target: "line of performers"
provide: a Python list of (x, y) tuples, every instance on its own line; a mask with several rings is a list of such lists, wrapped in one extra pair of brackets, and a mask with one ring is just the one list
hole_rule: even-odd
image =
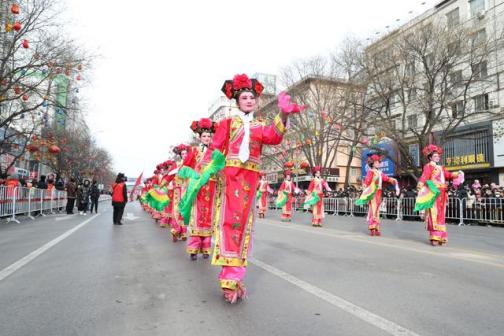
[[(423, 153), (428, 162), (423, 168), (423, 171), (417, 185), (418, 193), (414, 211), (418, 211), (423, 216), (431, 245), (436, 246), (441, 246), (446, 244), (448, 240), (445, 217), (447, 202), (447, 193), (449, 181), (452, 181), (453, 185), (457, 187), (464, 182), (464, 174), (462, 171), (456, 172), (449, 172), (445, 167), (440, 164), (442, 152), (442, 148), (432, 144), (430, 144), (423, 149)], [(380, 170), (382, 158), (380, 155), (371, 153), (368, 157), (368, 170), (363, 183), (364, 188), (360, 198), (356, 201), (356, 205), (368, 205), (368, 211), (367, 220), (369, 231), (371, 236), (380, 236), (380, 206), (382, 202), (382, 190), (385, 183), (395, 185), (397, 195), (399, 195), (398, 181), (386, 175)]]
[[(233, 304), (247, 295), (243, 282), (253, 239), (256, 202), (259, 203), (259, 217), (264, 217), (267, 206), (268, 185), (265, 176), (261, 176), (260, 169), (263, 145), (280, 145), (287, 128), (289, 118), (302, 111), (304, 107), (292, 102), (288, 94), (280, 93), (278, 97), (279, 112), (271, 124), (255, 119), (254, 112), (257, 107), (257, 98), (262, 94), (263, 86), (258, 80), (242, 74), (224, 82), (222, 90), (227, 97), (235, 100), (239, 111), (217, 123), (205, 118), (193, 122), (190, 127), (197, 135), (200, 142), (197, 146), (179, 145), (173, 148), (178, 160), (169, 160), (158, 165), (153, 176), (146, 181), (141, 200), (143, 206), (161, 226), (170, 228), (173, 242), (188, 240), (187, 251), (191, 260), (197, 260), (198, 255), (211, 259), (212, 264), (221, 267), (219, 282), (225, 300)], [(442, 244), (446, 241), (443, 207), (446, 203), (446, 181), (458, 175), (449, 173), (439, 165), (440, 148), (429, 147), (431, 162), (427, 165), (421, 178), (420, 207), (425, 213), (432, 239)], [(383, 182), (398, 183), (393, 179), (389, 178), (379, 171), (380, 157), (372, 157), (368, 174), (365, 181), (366, 189), (360, 201), (371, 204), (368, 218), (370, 230), (374, 235), (380, 235), (378, 211), (381, 200), (381, 190)], [(320, 167), (313, 167), (312, 172), (314, 176), (306, 193), (305, 207), (312, 207), (312, 225), (320, 227), (324, 216), (323, 191), (330, 189), (326, 181), (322, 180)], [(297, 191), (291, 179), (292, 174), (287, 164), (284, 178), (276, 203), (282, 207), (282, 220), (291, 221), (293, 193)]]

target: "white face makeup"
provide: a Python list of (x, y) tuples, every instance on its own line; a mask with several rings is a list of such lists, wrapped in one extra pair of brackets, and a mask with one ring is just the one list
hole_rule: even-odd
[(253, 93), (251, 92), (244, 92), (239, 95), (239, 97), (237, 103), (238, 107), (241, 111), (245, 113), (249, 113), (255, 110), (256, 106), (256, 99)]

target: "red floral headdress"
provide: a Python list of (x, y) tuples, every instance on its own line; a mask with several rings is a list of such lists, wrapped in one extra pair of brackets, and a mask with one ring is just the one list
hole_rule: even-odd
[(305, 161), (301, 163), (300, 166), (301, 169), (308, 170), (310, 166), (310, 164), (306, 161)]
[(156, 165), (156, 170), (158, 170), (158, 171), (162, 169), (163, 165), (161, 162), (160, 164)]
[(319, 166), (316, 166), (312, 167), (312, 173), (314, 176), (316, 172), (321, 172), (321, 167)]
[(261, 95), (264, 89), (264, 86), (258, 80), (253, 78), (251, 80), (246, 74), (235, 75), (233, 80), (226, 80), (223, 85), (221, 89), (229, 100), (233, 98), (237, 99), (240, 93), (245, 91), (252, 92), (257, 98)]
[(369, 163), (367, 164), (372, 163), (376, 161), (380, 161), (380, 163), (383, 159), (384, 158), (380, 155), (376, 154), (370, 154), (369, 153), (367, 161)]
[(217, 124), (210, 119), (208, 118), (202, 118), (198, 121), (194, 121), (192, 122), (190, 127), (193, 132), (201, 135), (204, 132), (215, 133), (215, 125)]
[(290, 161), (288, 161), (284, 163), (284, 168), (291, 169), (294, 167), (294, 163)]
[(423, 152), (424, 156), (426, 156), (426, 157), (434, 153), (435, 152), (441, 155), (443, 151), (442, 148), (437, 146), (433, 144), (429, 144), (424, 148), (422, 152)]
[(181, 155), (182, 151), (186, 150), (186, 151), (188, 150), (188, 146), (184, 144), (181, 144), (173, 148), (173, 152), (178, 155)]

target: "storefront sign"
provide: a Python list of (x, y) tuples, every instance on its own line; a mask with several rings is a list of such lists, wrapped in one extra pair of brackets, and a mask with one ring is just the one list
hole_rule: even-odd
[(497, 120), (499, 121), (494, 121), (492, 126), (493, 130), (493, 141), (494, 161), (494, 167), (504, 167), (504, 120)]

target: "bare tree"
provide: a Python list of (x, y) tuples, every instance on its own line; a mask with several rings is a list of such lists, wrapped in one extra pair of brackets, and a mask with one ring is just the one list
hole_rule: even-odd
[[(20, 1), (19, 5), (9, 1), (1, 0), (0, 5), (0, 24), (7, 29), (0, 31), (0, 128), (4, 134), (0, 139), (0, 155), (10, 155), (13, 159), (6, 169), (10, 168), (18, 158), (23, 156), (29, 140), (34, 133), (41, 133), (41, 128), (55, 125), (48, 125), (48, 110), (53, 109), (64, 118), (73, 113), (81, 113), (69, 105), (66, 99), (72, 89), (72, 82), (81, 80), (79, 72), (88, 61), (84, 53), (74, 46), (72, 42), (61, 37), (58, 14), (54, 9), (55, 2), (50, 0), (30, 0)], [(4, 174), (6, 170), (0, 172)]]
[[(374, 132), (382, 132), (396, 144), (400, 159), (393, 158), (402, 173), (408, 173), (414, 177), (421, 173), (409, 151), (409, 144), (418, 144), (421, 149), (429, 140), (435, 132), (440, 134), (438, 141), (441, 143), (455, 131), (458, 127), (496, 113), (490, 109), (484, 95), (494, 80), (487, 77), (488, 56), (496, 51), (494, 47), (496, 43), (481, 32), (474, 33), (461, 26), (454, 28), (431, 22), (422, 26), (418, 25), (400, 34), (395, 34), (367, 48), (361, 59), (363, 72), (368, 89), (366, 99), (363, 107)], [(473, 99), (476, 92), (480, 94), (483, 100)]]

